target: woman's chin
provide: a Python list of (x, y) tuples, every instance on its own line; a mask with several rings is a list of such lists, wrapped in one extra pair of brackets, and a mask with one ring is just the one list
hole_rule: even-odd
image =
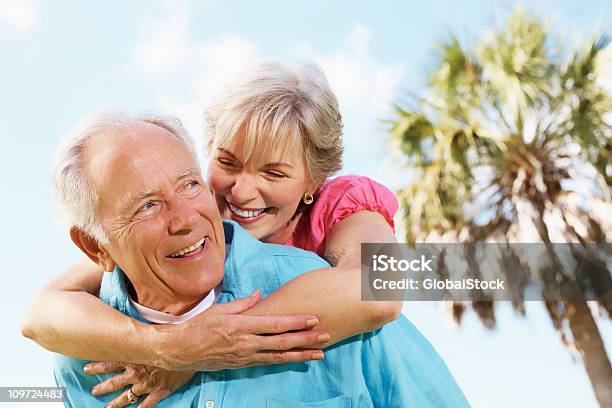
[(275, 229), (275, 225), (271, 224), (271, 214), (263, 214), (255, 218), (259, 218), (255, 221), (239, 217), (232, 213), (227, 219), (230, 219), (236, 222), (247, 232), (260, 241), (268, 243), (282, 244), (286, 242), (284, 230), (283, 229), (279, 230)]

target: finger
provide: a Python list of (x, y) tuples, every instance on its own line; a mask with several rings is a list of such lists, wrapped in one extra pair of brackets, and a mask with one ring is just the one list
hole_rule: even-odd
[(211, 308), (211, 313), (220, 314), (238, 314), (243, 312), (249, 309), (258, 303), (261, 299), (262, 295), (261, 291), (257, 289), (252, 294), (247, 297), (237, 299), (233, 301), (221, 304), (217, 304)]
[(125, 371), (115, 375), (101, 382), (92, 388), (92, 395), (97, 396), (106, 394), (117, 391), (132, 383), (133, 379)]
[(144, 382), (133, 383), (133, 384), (131, 388), (134, 395), (139, 397), (148, 394), (156, 392), (160, 388), (152, 388), (155, 386), (151, 383), (149, 386), (146, 381), (142, 381)]
[(263, 365), (282, 364), (296, 362), (324, 360), (324, 352), (321, 350), (289, 350), (291, 351), (277, 352), (267, 352), (259, 353), (255, 356), (261, 362), (257, 365)]
[(170, 395), (170, 391), (166, 390), (165, 391), (161, 391), (153, 393), (148, 395), (139, 406), (139, 408), (151, 408), (156, 406), (158, 402)]
[(321, 345), (330, 340), (330, 335), (324, 332), (310, 331), (301, 332), (289, 333), (272, 336), (258, 336), (258, 346), (259, 350), (273, 351), (274, 350), (287, 350), (297, 348), (308, 348), (315, 345)]
[(102, 362), (90, 362), (84, 366), (84, 373), (92, 375), (101, 374), (113, 372), (120, 371), (125, 369), (125, 365), (122, 362), (104, 361)]
[(241, 316), (240, 324), (244, 332), (255, 334), (270, 334), (283, 333), (289, 331), (302, 330), (310, 328), (319, 324), (318, 320), (315, 316), (309, 315), (292, 315), (288, 316)]
[(115, 408), (124, 407), (130, 404), (128, 397), (128, 390), (126, 390), (122, 393), (116, 398), (107, 403), (106, 408)]

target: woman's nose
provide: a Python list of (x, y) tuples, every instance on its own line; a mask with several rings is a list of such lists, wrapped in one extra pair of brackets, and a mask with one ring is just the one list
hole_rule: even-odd
[(232, 198), (235, 200), (236, 204), (240, 204), (247, 203), (251, 201), (257, 197), (256, 175), (250, 174), (246, 172), (241, 172), (236, 178), (234, 184), (231, 189)]

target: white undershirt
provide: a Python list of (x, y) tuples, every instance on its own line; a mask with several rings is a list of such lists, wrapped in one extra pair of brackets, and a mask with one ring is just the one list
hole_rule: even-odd
[(129, 301), (141, 316), (152, 323), (161, 324), (178, 324), (186, 321), (200, 314), (212, 306), (220, 293), (220, 287), (216, 287), (199, 303), (189, 311), (181, 315), (177, 316), (155, 310), (141, 305), (137, 303), (129, 296)]

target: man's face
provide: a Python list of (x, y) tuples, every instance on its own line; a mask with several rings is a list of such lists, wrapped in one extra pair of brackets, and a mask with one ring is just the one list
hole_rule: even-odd
[(197, 301), (222, 281), (225, 246), (222, 223), (213, 195), (201, 177), (197, 162), (187, 148), (171, 133), (155, 125), (138, 124), (129, 135), (123, 134), (90, 142), (85, 159), (89, 175), (99, 196), (97, 213), (110, 243), (101, 245), (116, 264), (125, 271), (136, 290), (139, 303), (160, 310), (175, 301)]

